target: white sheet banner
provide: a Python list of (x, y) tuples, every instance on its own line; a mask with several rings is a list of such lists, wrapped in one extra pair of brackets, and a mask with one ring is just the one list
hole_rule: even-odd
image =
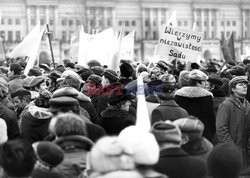
[(170, 61), (177, 59), (183, 61), (183, 60), (192, 62), (196, 62), (197, 60), (197, 56), (201, 54), (202, 52), (202, 42), (203, 36), (202, 32), (197, 32), (189, 30), (179, 28), (167, 25), (162, 25), (160, 33), (160, 36), (156, 53), (157, 54), (159, 59)]

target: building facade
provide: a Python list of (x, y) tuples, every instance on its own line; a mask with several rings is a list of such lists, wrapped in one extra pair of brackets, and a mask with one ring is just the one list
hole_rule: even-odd
[(80, 30), (82, 25), (87, 33), (97, 33), (107, 28), (112, 27), (119, 32), (124, 21), (124, 29), (126, 35), (134, 29), (136, 33), (135, 55), (138, 60), (149, 60), (152, 55), (159, 36), (159, 31), (161, 24), (165, 24), (173, 12), (176, 11), (177, 17), (177, 26), (181, 28), (192, 29), (195, 22), (196, 26), (195, 31), (201, 31), (204, 33), (203, 52), (210, 50), (213, 58), (221, 59), (220, 46), (220, 40), (223, 35), (228, 36), (233, 32), (235, 39), (236, 54), (242, 53), (245, 46), (250, 45), (250, 0), (132, 0), (38, 0), (0, 0), (0, 14), (1, 18), (0, 35), (4, 40), (5, 46), (7, 52), (13, 49), (39, 21), (42, 24), (48, 24), (52, 33), (52, 40), (54, 54), (57, 62), (68, 57), (69, 53), (71, 35)]

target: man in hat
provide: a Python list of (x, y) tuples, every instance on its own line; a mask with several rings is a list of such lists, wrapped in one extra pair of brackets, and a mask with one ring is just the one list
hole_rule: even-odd
[(231, 93), (230, 97), (225, 100), (219, 107), (217, 112), (216, 121), (216, 131), (219, 143), (230, 142), (236, 144), (239, 149), (240, 149), (244, 156), (245, 165), (246, 167), (246, 160), (247, 156), (246, 154), (247, 148), (248, 128), (248, 124), (250, 120), (250, 106), (249, 102), (245, 98), (247, 91), (247, 86), (248, 82), (245, 76), (239, 76), (230, 80), (229, 85)]

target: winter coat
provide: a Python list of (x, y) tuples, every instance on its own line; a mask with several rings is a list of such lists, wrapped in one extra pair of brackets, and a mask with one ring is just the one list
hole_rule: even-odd
[(35, 168), (32, 173), (32, 178), (64, 178), (64, 175), (61, 174), (57, 172), (50, 170), (41, 169), (37, 169)]
[(23, 88), (23, 80), (20, 75), (14, 75), (10, 77), (9, 86), (9, 92), (10, 94), (15, 92), (17, 89), (22, 88)]
[(226, 98), (226, 93), (220, 88), (216, 90), (212, 90), (211, 92), (213, 93), (214, 99), (213, 97), (214, 110), (215, 116), (216, 114), (219, 106)]
[(235, 144), (242, 149), (245, 150), (247, 149), (247, 142), (249, 129), (250, 117), (250, 105), (248, 101), (244, 99), (244, 104), (243, 104), (235, 97), (231, 95), (230, 97), (226, 98), (226, 100), (219, 106), (216, 118), (216, 131), (219, 143), (224, 142), (231, 142)]
[(189, 115), (186, 110), (180, 107), (179, 106), (174, 100), (166, 100), (153, 110), (152, 114), (152, 118), (151, 123), (153, 124), (158, 121), (164, 121), (168, 120), (172, 121), (189, 116)]
[(78, 135), (73, 135), (69, 136), (65, 136), (57, 138), (54, 142), (63, 149), (64, 153), (64, 158), (63, 162), (54, 169), (57, 172), (64, 175), (65, 178), (78, 178), (83, 172), (86, 168), (86, 164), (87, 154), (90, 150), (93, 144), (93, 142), (86, 137)]
[(158, 172), (166, 175), (170, 178), (200, 178), (204, 177), (205, 174), (206, 176), (206, 167), (204, 162), (191, 156), (186, 152), (180, 148), (171, 148), (167, 149), (164, 149), (160, 151), (160, 155), (159, 160), (157, 164), (153, 166), (153, 169)]
[(203, 136), (209, 140), (211, 142), (213, 138), (216, 130), (215, 125), (215, 116), (213, 104), (213, 94), (210, 92), (202, 88), (198, 87), (191, 87), (187, 86), (189, 87), (184, 87), (176, 91), (175, 96), (175, 100), (178, 105), (187, 111), (189, 115), (192, 115), (199, 118), (203, 123), (205, 127), (203, 134)]
[(107, 108), (106, 110), (102, 112), (100, 120), (99, 125), (104, 128), (104, 129), (108, 135), (117, 135), (121, 132), (120, 131), (127, 127), (135, 124), (135, 117), (131, 115), (126, 111), (122, 110), (118, 108)]
[(20, 118), (21, 120), (20, 127), (21, 137), (26, 139), (32, 143), (39, 141), (41, 141), (49, 134), (48, 129), (49, 124), (52, 117), (52, 115), (48, 110), (47, 108), (43, 108), (35, 106), (30, 106), (27, 111), (28, 112), (23, 113), (22, 117)]
[(150, 119), (152, 118), (152, 112), (156, 107), (160, 105), (159, 100), (158, 102), (158, 97), (150, 94), (150, 96), (149, 94), (146, 98), (145, 97), (146, 101), (148, 112)]
[(212, 142), (211, 144), (206, 138), (203, 137), (199, 139), (192, 140), (183, 145), (182, 144), (182, 149), (194, 157), (199, 159), (205, 162), (208, 155), (213, 148)]
[(17, 121), (17, 118), (15, 112), (9, 109), (1, 102), (0, 103), (0, 118), (1, 118), (6, 122), (7, 128), (7, 135), (9, 140), (14, 139), (18, 137), (19, 137), (20, 133)]

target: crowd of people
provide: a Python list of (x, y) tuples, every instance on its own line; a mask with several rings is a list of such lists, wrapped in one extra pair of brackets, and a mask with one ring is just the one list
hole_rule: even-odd
[[(30, 70), (26, 77), (23, 73), (27, 63), (19, 58), (0, 66), (0, 177), (7, 178), (15, 177), (44, 178), (205, 178), (250, 178), (249, 140), (250, 132), (250, 87), (248, 83), (250, 67), (250, 60), (246, 59), (242, 62), (232, 62), (221, 65), (212, 59), (205, 64), (189, 63), (185, 64), (175, 61), (171, 63), (161, 60), (154, 64), (148, 64), (121, 60), (118, 72), (93, 60), (88, 63), (88, 68), (79, 65), (68, 60), (64, 60), (64, 65), (45, 63), (41, 63)], [(138, 94), (145, 95), (146, 107), (140, 115), (137, 110)], [(150, 123), (150, 128), (143, 128), (138, 126), (137, 122), (139, 118)], [(143, 79), (143, 86), (137, 85), (139, 78)]]

